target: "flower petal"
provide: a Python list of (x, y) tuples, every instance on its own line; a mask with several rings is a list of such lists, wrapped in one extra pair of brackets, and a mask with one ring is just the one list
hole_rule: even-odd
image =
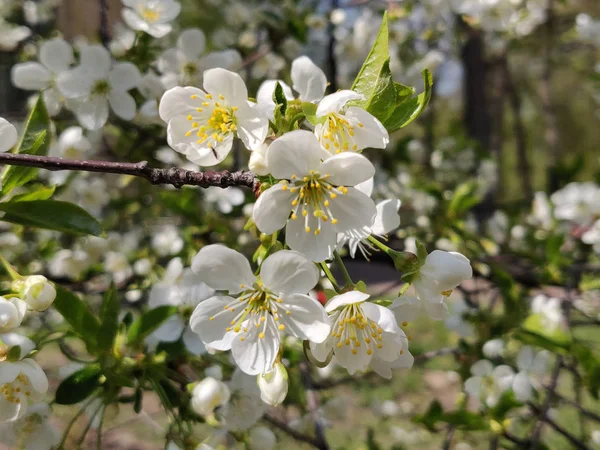
[(261, 264), (260, 276), (265, 286), (274, 293), (298, 294), (306, 294), (316, 285), (319, 279), (319, 271), (314, 264), (304, 256), (296, 251), (282, 250), (271, 255)]
[(192, 331), (199, 335), (200, 339), (207, 345), (217, 350), (229, 350), (233, 339), (236, 333), (233, 331), (227, 331), (227, 327), (231, 327), (231, 321), (235, 314), (225, 310), (224, 307), (235, 302), (234, 298), (226, 296), (215, 296), (201, 302), (195, 309), (191, 316), (189, 325)]
[(248, 99), (248, 94), (246, 86), (240, 75), (234, 72), (221, 68), (205, 70), (203, 86), (206, 91), (216, 97), (222, 95), (230, 106), (246, 106)]
[(528, 376), (526, 372), (520, 372), (513, 378), (512, 388), (514, 392), (517, 399), (523, 402), (525, 402), (531, 399), (533, 388)]
[(327, 87), (327, 79), (323, 71), (317, 66), (306, 56), (297, 57), (292, 63), (291, 70), (291, 76), (293, 83), (293, 88), (299, 93), (301, 101), (310, 102), (316, 102), (322, 99)]
[(106, 98), (101, 96), (93, 96), (86, 101), (78, 102), (76, 110), (77, 119), (83, 127), (89, 130), (97, 130), (103, 127), (107, 121), (109, 113), (108, 102)]
[(175, 342), (180, 338), (185, 327), (185, 324), (181, 316), (177, 315), (174, 315), (170, 317), (150, 335), (157, 339), (157, 340), (161, 342)]
[(325, 306), (326, 313), (330, 313), (339, 308), (345, 306), (358, 303), (362, 303), (366, 301), (370, 296), (368, 294), (355, 290), (354, 290), (336, 296), (330, 299)]
[(108, 100), (112, 109), (117, 116), (125, 120), (133, 120), (135, 116), (136, 112), (136, 104), (134, 99), (129, 93), (125, 92), (114, 92), (109, 95)]
[(368, 302), (363, 302), (361, 306), (365, 316), (379, 325), (379, 327), (386, 332), (396, 334), (404, 334), (399, 328), (395, 317), (392, 311), (380, 305)]
[(108, 81), (113, 90), (121, 93), (132, 89), (138, 86), (142, 82), (142, 77), (138, 68), (133, 63), (120, 63), (115, 66), (108, 75)]
[(373, 177), (375, 173), (375, 169), (372, 163), (365, 157), (357, 153), (345, 152), (333, 156), (323, 162), (320, 167), (319, 172), (323, 174), (331, 175), (328, 179), (332, 184), (339, 186), (354, 186), (360, 183), (364, 182)]
[(350, 90), (342, 90), (326, 96), (319, 102), (316, 113), (319, 118), (330, 113), (337, 113), (350, 101), (363, 99), (362, 95)]
[(400, 218), (398, 211), (401, 205), (401, 201), (397, 199), (389, 199), (381, 202), (376, 205), (377, 213), (372, 228), (372, 233), (376, 235), (384, 235), (396, 229), (400, 224)]
[(475, 376), (482, 376), (480, 377), (491, 375), (494, 367), (492, 363), (488, 360), (484, 360), (476, 361), (471, 367), (471, 373)]
[(269, 170), (273, 176), (279, 179), (291, 179), (294, 174), (299, 177), (310, 174), (310, 170), (316, 170), (324, 159), (330, 157), (329, 153), (322, 149), (317, 139), (311, 132), (304, 130), (296, 130), (285, 134), (273, 142), (267, 151), (267, 158)]
[(198, 106), (198, 99), (193, 99), (192, 96), (196, 96), (201, 99), (204, 99), (206, 94), (200, 89), (193, 87), (181, 87), (177, 86), (167, 91), (161, 99), (159, 109), (159, 115), (163, 121), (168, 122), (176, 116), (181, 116), (185, 117), (191, 113), (196, 113), (196, 109)]
[(310, 343), (310, 348), (312, 356), (319, 362), (325, 362), (329, 357), (332, 351), (332, 345), (333, 341), (331, 339), (327, 339), (320, 343), (316, 343), (312, 341)]
[(330, 208), (333, 218), (337, 219), (338, 223), (334, 226), (338, 232), (343, 232), (350, 229), (359, 229), (365, 227), (372, 227), (376, 213), (376, 208), (372, 199), (354, 188), (350, 187), (345, 195), (338, 195), (335, 199), (330, 201)]
[(214, 244), (203, 247), (192, 260), (192, 269), (204, 283), (216, 290), (226, 290), (233, 294), (239, 293), (246, 287), (250, 287), (254, 284), (255, 279), (248, 260), (241, 253), (219, 244)]
[(198, 335), (192, 331), (190, 327), (186, 327), (182, 336), (183, 342), (187, 350), (191, 353), (197, 356), (205, 354), (207, 350), (204, 344)]
[(195, 60), (203, 53), (206, 47), (206, 37), (203, 31), (197, 28), (191, 28), (183, 31), (180, 35), (177, 42), (177, 46), (183, 53), (186, 59), (190, 61)]
[(238, 129), (237, 130), (237, 134), (244, 144), (249, 150), (256, 150), (263, 144), (267, 135), (269, 128), (269, 124), (267, 118), (256, 104), (249, 103), (245, 106), (240, 106), (235, 115)]
[(5, 152), (13, 148), (16, 144), (18, 140), (18, 134), (16, 129), (13, 125), (3, 118), (0, 117), (0, 153)]
[(87, 45), (81, 48), (80, 53), (80, 67), (86, 70), (95, 79), (101, 79), (107, 76), (111, 67), (111, 55), (103, 46), (95, 44), (97, 45)]
[(41, 64), (36, 62), (27, 62), (23, 63), (17, 64), (12, 68), (11, 76), (13, 84), (20, 89), (27, 90), (41, 90), (47, 87), (51, 80), (51, 74), (49, 70)]
[(421, 305), (418, 298), (412, 296), (404, 295), (392, 301), (393, 302), (389, 307), (394, 314), (398, 323), (406, 322), (411, 321), (415, 319), (420, 315), (421, 311)]
[(354, 117), (363, 126), (354, 127), (354, 139), (358, 149), (371, 148), (386, 148), (389, 142), (389, 134), (381, 122), (368, 112), (361, 108), (355, 107), (349, 107), (345, 114), (345, 116), (352, 122)]
[[(239, 333), (233, 341), (231, 350), (233, 358), (240, 369), (247, 374), (252, 375), (256, 375), (271, 371), (279, 350), (280, 341), (279, 332), (274, 320), (269, 316), (266, 321), (266, 326), (258, 328), (252, 325), (248, 332), (242, 335)], [(259, 333), (264, 333), (263, 338), (259, 337)]]
[(313, 261), (318, 262), (331, 258), (333, 251), (336, 247), (337, 241), (336, 231), (333, 226), (328, 223), (322, 223), (320, 234), (314, 235), (316, 220), (311, 214), (309, 222), (310, 232), (306, 232), (305, 227), (305, 221), (300, 218), (296, 220), (290, 220), (287, 222), (286, 235), (286, 243), (290, 248), (303, 254)]
[(280, 321), (285, 327), (287, 333), (304, 340), (309, 340), (316, 343), (324, 342), (328, 338), (331, 328), (327, 314), (321, 304), (310, 296), (298, 294), (283, 295), (282, 302), (277, 304), (278, 310), (280, 309), (285, 312), (279, 315)]
[(41, 63), (51, 71), (56, 74), (66, 71), (73, 62), (74, 58), (73, 54), (73, 50), (70, 44), (62, 38), (55, 38), (46, 42), (40, 47), (39, 58)]
[(290, 215), (292, 207), (291, 203), (295, 195), (288, 189), (284, 189), (284, 184), (278, 183), (268, 189), (260, 195), (253, 208), (253, 219), (258, 229), (263, 233), (268, 234), (272, 234), (276, 231), (284, 227)]

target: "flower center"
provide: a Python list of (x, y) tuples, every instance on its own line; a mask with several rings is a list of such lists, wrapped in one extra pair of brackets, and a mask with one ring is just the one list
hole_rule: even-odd
[(375, 348), (379, 349), (383, 349), (383, 339), (382, 335), (383, 331), (376, 323), (365, 316), (359, 304), (352, 304), (345, 307), (339, 314), (332, 328), (332, 336), (338, 348), (345, 346), (351, 347), (352, 354), (356, 355), (359, 349), (363, 344), (366, 348), (366, 353), (371, 356)]
[(98, 80), (100, 81), (96, 81), (92, 89), (92, 94), (97, 95), (107, 95), (110, 91), (110, 86), (107, 80)]
[(351, 150), (355, 151), (359, 148), (355, 141), (355, 125), (361, 128), (364, 126), (361, 122), (352, 123), (346, 118), (340, 114), (336, 113), (331, 113), (326, 116), (326, 119), (324, 125), (324, 132), (322, 135), (322, 145), (328, 150), (333, 150), (337, 153)]
[[(187, 115), (187, 119), (191, 122), (191, 129), (186, 133), (186, 137), (190, 137), (195, 133), (198, 138), (197, 144), (205, 144), (212, 149), (225, 140), (228, 135), (237, 130), (235, 113), (239, 108), (227, 105), (223, 96), (219, 94), (220, 101), (214, 101), (211, 94), (205, 94), (205, 100), (200, 102), (201, 106), (196, 108), (196, 113)], [(191, 95), (192, 100), (201, 99), (196, 95)]]
[(141, 15), (146, 22), (151, 23), (156, 22), (160, 17), (160, 13), (154, 9), (146, 7), (142, 9)]
[(327, 179), (332, 175), (328, 174), (322, 175), (318, 172), (311, 170), (309, 175), (299, 179), (296, 175), (292, 175), (292, 182), (288, 184), (286, 181), (283, 181), (283, 189), (297, 194), (292, 201), (292, 209), (291, 220), (297, 220), (300, 213), (305, 219), (305, 230), (308, 234), (312, 231), (311, 226), (311, 222), (316, 220), (316, 228), (313, 234), (320, 235), (322, 224), (330, 221), (334, 226), (339, 221), (334, 217), (330, 207), (330, 201), (334, 201), (338, 195), (345, 195), (349, 190), (343, 186), (334, 186)]
[(5, 400), (10, 403), (18, 404), (25, 399), (23, 397), (27, 398), (31, 396), (31, 392), (29, 389), (29, 381), (25, 375), (21, 374), (11, 383), (6, 383), (0, 386), (0, 395), (4, 396)]
[[(262, 282), (258, 281), (252, 286), (240, 285), (241, 288), (248, 288), (233, 302), (225, 306), (222, 311), (209, 318), (212, 321), (221, 314), (233, 313), (237, 313), (226, 328), (227, 332), (241, 333), (239, 340), (244, 341), (249, 330), (252, 326), (262, 329), (258, 336), (261, 340), (264, 338), (267, 325), (267, 319), (271, 317), (275, 322), (279, 322), (280, 316), (278, 305), (283, 301), (263, 286)], [(284, 330), (285, 326), (279, 323), (278, 330)], [(285, 311), (286, 314), (292, 314), (288, 311)]]

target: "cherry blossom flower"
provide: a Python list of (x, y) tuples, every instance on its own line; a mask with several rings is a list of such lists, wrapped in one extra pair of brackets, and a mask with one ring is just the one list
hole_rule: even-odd
[(433, 319), (439, 320), (444, 319), (448, 313), (448, 308), (444, 299), (463, 281), (472, 278), (472, 270), (469, 260), (461, 253), (436, 250), (429, 254), (412, 283), (416, 292), (416, 297), (405, 295), (396, 299), (391, 306), (399, 320), (411, 320), (418, 315), (421, 304)]
[(29, 404), (38, 402), (42, 400), (48, 389), (48, 380), (45, 373), (37, 363), (32, 359), (27, 358), (19, 361), (13, 362), (4, 361), (0, 366), (0, 423), (5, 422), (13, 422), (23, 417), (27, 412)]
[(473, 376), (466, 380), (464, 387), (466, 392), (488, 407), (494, 407), (498, 402), (502, 394), (507, 390), (511, 389), (514, 377), (514, 371), (510, 366), (502, 365), (494, 367), (492, 363), (488, 360), (480, 360), (471, 366), (471, 372)]
[(137, 67), (133, 64), (128, 62), (113, 64), (109, 52), (100, 45), (88, 45), (81, 48), (80, 65), (75, 68), (61, 74), (58, 78), (58, 87), (66, 98), (72, 100), (70, 107), (75, 113), (81, 125), (86, 129), (95, 130), (102, 128), (108, 120), (109, 112), (109, 105), (116, 115), (125, 120), (132, 120), (136, 113), (136, 104), (134, 98), (127, 92), (137, 87), (141, 81), (141, 75)]
[(252, 429), (249, 434), (248, 439), (248, 444), (249, 450), (271, 450), (275, 449), (277, 444), (277, 440), (275, 434), (268, 428), (264, 426), (257, 426)]
[(521, 348), (517, 357), (517, 367), (519, 371), (515, 376), (513, 380), (512, 388), (517, 399), (524, 402), (531, 399), (533, 391), (542, 387), (541, 378), (546, 374), (550, 357), (550, 352), (543, 350), (536, 353), (531, 346), (525, 346)]
[(13, 67), (11, 75), (13, 84), (20, 89), (36, 91), (43, 91), (44, 102), (51, 116), (58, 114), (62, 106), (62, 96), (57, 86), (56, 80), (62, 73), (66, 72), (74, 61), (73, 51), (71, 45), (62, 38), (55, 38), (42, 44), (39, 50), (39, 62), (26, 62), (17, 64)]
[(241, 370), (250, 375), (255, 375), (271, 371), (280, 347), (280, 330), (299, 338), (322, 342), (326, 339), (330, 328), (327, 316), (321, 304), (306, 294), (315, 286), (319, 278), (319, 272), (313, 263), (297, 252), (284, 250), (271, 255), (262, 263), (259, 276), (254, 275), (246, 258), (241, 254), (222, 245), (210, 245), (201, 249), (193, 260), (192, 269), (200, 279), (213, 289), (227, 291), (232, 295), (241, 294), (236, 298), (220, 295), (202, 301), (196, 308), (190, 320), (191, 329), (197, 333), (205, 344), (217, 350), (231, 350), (233, 358)]
[(159, 256), (170, 256), (178, 254), (183, 249), (184, 241), (179, 232), (178, 228), (174, 225), (165, 225), (156, 231), (152, 237), (151, 246)]
[(408, 349), (408, 341), (406, 335), (398, 326), (394, 315), (389, 309), (373, 303), (366, 302), (370, 295), (357, 291), (351, 291), (331, 298), (324, 308), (331, 315), (332, 331), (328, 339), (322, 343), (311, 342), (311, 350), (315, 358), (320, 361), (326, 361), (333, 352), (338, 363), (345, 368), (352, 375), (357, 372), (366, 370), (369, 366), (379, 374), (387, 378), (391, 378), (391, 368), (412, 366), (413, 358)]
[(284, 180), (266, 190), (258, 199), (253, 210), (253, 218), (259, 230), (264, 233), (271, 234), (287, 225), (286, 230), (286, 243), (292, 249), (300, 252), (317, 262), (329, 259), (337, 243), (337, 234), (349, 230), (372, 226), (376, 213), (376, 206), (370, 197), (352, 187), (372, 177), (375, 171), (374, 167), (364, 156), (352, 153), (346, 153), (333, 156), (322, 149), (312, 133), (302, 130), (287, 133), (272, 143), (267, 152), (267, 159), (270, 173), (275, 177)]
[(257, 106), (248, 101), (248, 92), (243, 80), (237, 73), (218, 68), (206, 71), (204, 75), (204, 91), (194, 87), (176, 87), (167, 91), (161, 100), (159, 108), (160, 117), (168, 123), (167, 138), (169, 145), (175, 150), (185, 155), (190, 161), (201, 166), (212, 166), (224, 160), (231, 150), (234, 136), (239, 137), (247, 148), (255, 149), (264, 142), (269, 127), (267, 118), (259, 111)]
[(223, 423), (223, 427), (227, 430), (232, 431), (240, 431), (247, 430), (258, 422), (263, 415), (266, 409), (266, 404), (260, 399), (260, 391), (256, 382), (256, 378), (245, 373), (241, 369), (236, 369), (233, 374), (228, 386), (231, 395), (228, 402), (218, 410), (218, 414)]
[(216, 408), (225, 404), (229, 401), (230, 395), (230, 391), (226, 384), (211, 377), (207, 377), (193, 387), (191, 394), (190, 405), (192, 410), (197, 414), (203, 416), (207, 416), (213, 413)]
[(355, 152), (368, 148), (385, 148), (389, 142), (388, 132), (379, 120), (363, 109), (356, 106), (347, 106), (348, 102), (363, 99), (362, 95), (349, 90), (342, 90), (326, 96), (318, 104), (316, 116), (322, 122), (316, 125), (314, 132), (322, 148), (333, 154), (349, 151)]
[(143, 31), (156, 38), (161, 38), (168, 34), (172, 29), (170, 22), (178, 16), (181, 10), (181, 5), (178, 1), (172, 0), (121, 0), (125, 7), (122, 11), (122, 17), (125, 23), (134, 30)]
[(60, 434), (51, 421), (51, 412), (48, 403), (37, 403), (29, 407), (26, 414), (18, 420), (13, 422), (0, 424), (0, 443), (7, 445), (11, 448), (18, 448), (26, 450), (53, 450), (60, 442)]
[(31, 31), (28, 27), (15, 25), (6, 21), (0, 16), (0, 51), (5, 52), (10, 52), (16, 49), (20, 42), (31, 36)]
[(47, 278), (41, 275), (34, 275), (26, 278), (22, 292), (22, 298), (30, 308), (36, 311), (46, 311), (52, 304), (56, 297), (56, 290), (53, 284), (49, 282)]

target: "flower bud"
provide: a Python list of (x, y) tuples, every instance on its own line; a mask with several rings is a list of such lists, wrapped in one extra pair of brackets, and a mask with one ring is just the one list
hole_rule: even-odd
[(257, 376), (257, 383), (261, 393), (261, 398), (263, 402), (273, 406), (277, 406), (283, 402), (288, 392), (288, 374), (282, 363), (276, 363), (272, 371)]
[(248, 445), (250, 450), (271, 450), (275, 448), (276, 444), (276, 437), (274, 433), (268, 428), (263, 426), (257, 426), (251, 430), (249, 436)]
[(251, 152), (249, 162), (249, 166), (250, 170), (256, 174), (261, 176), (268, 175), (269, 173), (266, 156), (266, 152), (267, 146), (263, 145), (258, 149)]
[(27, 309), (26, 303), (19, 299), (14, 298), (8, 299), (0, 296), (0, 333), (8, 332), (20, 326)]
[(425, 263), (420, 270), (421, 277), (430, 279), (436, 281), (441, 291), (451, 291), (463, 281), (472, 278), (472, 270), (469, 259), (457, 252), (447, 252), (439, 250), (435, 250), (426, 257)]
[(199, 415), (204, 416), (208, 416), (218, 407), (227, 403), (230, 397), (230, 393), (228, 387), (223, 383), (211, 377), (206, 377), (192, 389), (192, 396), (190, 404), (192, 410)]
[(46, 277), (39, 275), (36, 275), (27, 277), (21, 294), (22, 299), (25, 301), (30, 308), (36, 311), (44, 311), (50, 307), (56, 298), (56, 290), (52, 283), (49, 282)]

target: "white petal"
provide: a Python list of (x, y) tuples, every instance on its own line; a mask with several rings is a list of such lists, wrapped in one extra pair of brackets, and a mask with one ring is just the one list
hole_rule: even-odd
[(372, 228), (372, 233), (376, 235), (384, 235), (396, 229), (400, 224), (400, 218), (398, 211), (401, 205), (401, 201), (396, 199), (389, 199), (381, 202), (376, 205), (377, 213)]
[[(227, 350), (231, 348), (232, 339), (235, 337), (235, 332), (226, 330), (231, 326), (231, 321), (235, 316), (235, 312), (231, 313), (224, 310), (224, 306), (234, 303), (236, 299), (226, 296), (215, 296), (200, 302), (192, 314), (190, 321), (190, 327), (193, 332), (199, 335), (200, 339), (207, 345), (218, 350)], [(212, 316), (213, 320), (209, 320)]]
[(26, 62), (24, 63), (16, 64), (12, 69), (11, 75), (13, 84), (20, 89), (29, 90), (41, 90), (48, 86), (51, 80), (51, 72), (41, 64), (36, 62)]
[(178, 47), (182, 52), (187, 60), (196, 60), (204, 52), (206, 45), (206, 38), (204, 32), (197, 28), (185, 29), (181, 34), (177, 42)]
[(366, 195), (370, 197), (372, 194), (374, 186), (374, 177), (371, 177), (371, 178), (356, 185), (354, 187), (365, 194)]
[(533, 363), (534, 357), (535, 356), (532, 347), (528, 346), (523, 346), (519, 352), (516, 363), (518, 368), (522, 371), (528, 371), (531, 367)]
[(471, 373), (475, 376), (487, 376), (492, 374), (493, 368), (493, 364), (488, 360), (484, 360), (476, 361), (471, 367)]
[(325, 341), (329, 335), (331, 329), (327, 314), (321, 304), (310, 296), (297, 294), (283, 295), (282, 302), (277, 305), (284, 313), (280, 314), (280, 321), (285, 327), (287, 333), (304, 340), (309, 340), (316, 343), (320, 343)]
[(319, 170), (321, 174), (326, 174), (330, 175), (328, 181), (337, 186), (354, 186), (367, 180), (373, 177), (375, 173), (375, 169), (372, 163), (365, 157), (357, 153), (345, 152), (333, 156), (322, 163)]
[(478, 376), (468, 378), (465, 382), (464, 388), (466, 393), (478, 399), (479, 399), (481, 391), (482, 385), (482, 378)]
[(404, 295), (392, 301), (394, 302), (388, 307), (392, 310), (395, 315), (396, 319), (398, 323), (413, 321), (415, 319), (420, 315), (421, 311), (421, 305), (418, 298), (412, 296)]
[(224, 96), (229, 105), (238, 107), (246, 105), (248, 100), (248, 94), (246, 86), (240, 75), (225, 69), (219, 68), (215, 68), (204, 71), (204, 80), (203, 85), (206, 91), (216, 97), (220, 95)]
[(347, 345), (349, 346), (344, 345), (340, 348), (334, 348), (335, 355), (338, 362), (347, 370), (350, 375), (352, 375), (358, 371), (364, 371), (367, 369), (373, 355), (368, 355), (367, 352), (366, 345), (362, 345), (356, 349), (356, 354), (352, 353), (353, 346)]
[(10, 422), (14, 422), (24, 415), (27, 404), (22, 402), (20, 403), (11, 402), (7, 401), (5, 396), (0, 396), (0, 423)]
[(424, 301), (423, 304), (424, 308), (431, 318), (435, 320), (441, 320), (445, 319), (448, 315), (448, 308), (442, 296), (442, 302), (434, 302)]
[(192, 264), (192, 269), (204, 283), (216, 290), (226, 290), (233, 294), (241, 292), (245, 288), (240, 286), (250, 287), (254, 284), (255, 279), (248, 260), (242, 254), (223, 245), (214, 244), (203, 247), (193, 259)]
[(113, 90), (121, 93), (132, 89), (138, 86), (142, 82), (142, 77), (137, 67), (131, 63), (120, 63), (115, 66), (108, 75), (108, 81)]
[(263, 144), (267, 135), (269, 128), (268, 118), (263, 113), (257, 105), (249, 103), (246, 106), (242, 105), (235, 114), (237, 126), (238, 127), (237, 134), (244, 144), (249, 150), (256, 150)]
[(57, 74), (67, 70), (74, 60), (73, 50), (70, 44), (61, 38), (55, 38), (44, 43), (40, 48), (39, 58), (41, 63), (55, 74)]
[(381, 122), (369, 113), (361, 108), (355, 107), (349, 107), (345, 114), (348, 119), (355, 118), (364, 126), (354, 127), (354, 139), (358, 150), (366, 148), (385, 148), (389, 142), (389, 134)]
[(368, 302), (361, 303), (362, 310), (367, 318), (377, 323), (384, 331), (398, 335), (402, 335), (404, 334), (399, 328), (393, 312), (383, 306)]
[(425, 263), (420, 270), (422, 276), (436, 281), (439, 286), (440, 292), (454, 289), (459, 284), (464, 280), (472, 278), (472, 269), (469, 260), (462, 254), (455, 252), (447, 252), (439, 250), (435, 250), (427, 256)]
[(286, 233), (286, 243), (290, 248), (303, 254), (315, 262), (321, 262), (331, 257), (336, 247), (337, 239), (336, 229), (328, 223), (323, 223), (320, 234), (316, 235), (313, 233), (316, 229), (316, 219), (309, 215), (309, 222), (310, 232), (306, 232), (305, 227), (305, 221), (300, 217), (296, 220), (289, 220), (287, 224)]
[(44, 102), (50, 116), (54, 116), (58, 114), (62, 107), (62, 96), (60, 92), (57, 88), (53, 87), (49, 87), (44, 90), (42, 94), (43, 94)]
[(294, 251), (282, 250), (271, 255), (261, 264), (260, 276), (265, 286), (274, 293), (282, 293), (291, 294), (295, 293), (304, 294), (308, 293), (317, 283), (319, 279), (319, 271), (313, 263), (300, 253)]
[(159, 327), (152, 333), (152, 336), (157, 339), (161, 342), (175, 342), (180, 338), (185, 327), (185, 324), (181, 316), (177, 315), (174, 315), (170, 317)]
[(388, 361), (384, 361), (378, 358), (372, 358), (370, 365), (371, 369), (380, 376), (386, 379), (391, 379), (392, 375), (392, 371), (390, 365)]
[(29, 380), (30, 384), (34, 391), (38, 393), (45, 394), (48, 390), (49, 384), (48, 379), (45, 373), (42, 369), (37, 362), (30, 358), (20, 361), (22, 372)]
[(76, 113), (78, 120), (83, 127), (89, 130), (98, 130), (104, 126), (108, 118), (109, 113), (108, 102), (106, 98), (101, 96), (94, 96), (84, 102), (78, 102)]
[[(200, 89), (193, 87), (180, 87), (178, 86), (171, 89), (166, 92), (161, 99), (159, 109), (159, 115), (163, 121), (168, 122), (175, 117), (180, 116), (186, 117), (189, 113), (196, 113), (196, 109), (198, 106), (199, 99), (205, 99), (205, 93)], [(198, 98), (192, 100), (192, 96), (197, 96)]]
[(16, 144), (18, 140), (18, 134), (16, 129), (13, 125), (3, 118), (0, 117), (0, 152), (5, 152), (13, 148)]
[(524, 402), (531, 399), (533, 389), (530, 381), (526, 372), (520, 372), (513, 378), (512, 388), (514, 392), (517, 399)]
[(101, 45), (85, 45), (80, 52), (80, 60), (81, 64), (80, 67), (84, 69), (96, 79), (101, 79), (107, 76), (111, 67), (111, 57), (109, 52)]
[(78, 68), (69, 70), (60, 74), (57, 78), (56, 85), (61, 93), (68, 99), (75, 99), (89, 95), (92, 89), (94, 82), (94, 80), (89, 76), (87, 71), (79, 67)]
[(316, 170), (319, 166), (322, 160), (330, 156), (326, 151), (322, 149), (317, 139), (311, 132), (304, 130), (296, 130), (285, 134), (273, 142), (267, 151), (267, 158), (269, 169), (272, 175), (279, 179), (291, 179), (293, 174), (299, 177), (310, 174), (310, 170)]
[(132, 9), (128, 8), (124, 8), (121, 12), (121, 16), (126, 25), (132, 29), (142, 31), (147, 31), (149, 26), (147, 22), (136, 12)]
[(135, 116), (136, 112), (136, 104), (134, 99), (129, 93), (125, 92), (114, 92), (109, 95), (108, 100), (112, 109), (116, 115), (125, 120), (133, 120)]
[(339, 308), (345, 306), (358, 303), (362, 303), (366, 301), (370, 296), (368, 294), (355, 290), (354, 290), (336, 296), (330, 299), (325, 306), (326, 312), (330, 313)]
[(321, 362), (325, 362), (329, 357), (332, 351), (332, 339), (327, 339), (321, 343), (316, 343), (311, 341), (310, 344), (311, 353), (316, 360)]
[(161, 38), (165, 36), (171, 32), (173, 28), (171, 24), (162, 23), (154, 23), (148, 25), (147, 33), (152, 36), (156, 38)]
[[(266, 326), (264, 329), (264, 337), (260, 339), (259, 335), (262, 331), (263, 327), (258, 328), (252, 325), (247, 333), (239, 334), (234, 340), (232, 344), (232, 355), (239, 368), (244, 372), (250, 375), (256, 375), (271, 371), (279, 350), (280, 341), (278, 329), (272, 317), (268, 317), (266, 321)], [(244, 340), (241, 340), (242, 336)]]
[(347, 102), (354, 100), (359, 100), (363, 98), (362, 95), (350, 90), (342, 90), (326, 96), (319, 102), (316, 113), (318, 117), (324, 116), (330, 113), (337, 113), (345, 106)]
[(339, 233), (350, 229), (359, 229), (365, 227), (371, 227), (374, 221), (376, 213), (376, 208), (372, 199), (354, 188), (349, 187), (346, 194), (340, 195), (330, 201), (330, 208), (332, 215), (339, 222), (334, 226)]
[(221, 68), (231, 70), (241, 70), (243, 63), (241, 55), (235, 50), (224, 50), (209, 53), (201, 58), (198, 65), (205, 70), (216, 68)]
[(300, 94), (300, 99), (307, 102), (318, 102), (323, 96), (327, 87), (327, 79), (323, 71), (318, 67), (306, 56), (302, 56), (292, 61), (291, 74), (294, 89)]
[(382, 334), (381, 349), (376, 349), (376, 353), (377, 357), (386, 361), (390, 362), (396, 361), (401, 351), (403, 351), (403, 345), (404, 333), (400, 331), (401, 334), (393, 332), (385, 332)]
[(160, 16), (158, 20), (160, 23), (164, 23), (169, 22), (173, 20), (180, 14), (181, 10), (181, 3), (177, 1), (168, 0), (168, 3), (164, 5)]
[(182, 336), (184, 344), (187, 350), (191, 353), (197, 356), (202, 355), (206, 353), (206, 348), (204, 344), (197, 334), (192, 331), (190, 327), (186, 327)]
[(292, 207), (291, 203), (296, 194), (290, 192), (289, 188), (285, 189), (283, 184), (279, 183), (268, 189), (260, 195), (253, 208), (253, 219), (257, 227), (262, 233), (271, 234), (285, 226), (291, 212)]

